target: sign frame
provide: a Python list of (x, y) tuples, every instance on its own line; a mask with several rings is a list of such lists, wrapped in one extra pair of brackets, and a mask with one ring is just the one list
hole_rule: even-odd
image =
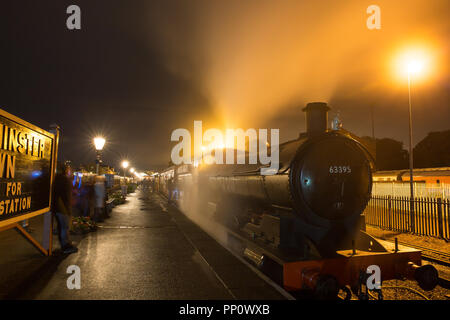
[[(47, 137), (52, 140), (50, 164), (50, 185), (48, 205), (47, 207), (7, 219), (0, 221), (0, 232), (9, 229), (14, 228), (41, 252), (45, 255), (51, 256), (52, 252), (52, 226), (53, 222), (52, 203), (55, 174), (57, 162), (59, 138), (59, 127), (55, 125), (54, 128), (55, 133), (49, 132), (18, 117), (13, 115), (2, 109), (0, 109), (0, 116), (1, 116), (21, 126)], [(27, 232), (19, 223), (21, 221), (45, 214), (48, 213), (47, 217), (44, 216), (44, 222), (43, 239), (44, 247)]]

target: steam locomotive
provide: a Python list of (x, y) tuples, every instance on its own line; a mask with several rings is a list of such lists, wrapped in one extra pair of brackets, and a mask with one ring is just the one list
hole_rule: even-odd
[(208, 213), (229, 229), (232, 237), (242, 243), (236, 250), (264, 272), (276, 280), (288, 290), (293, 292), (302, 291), (312, 292), (318, 298), (335, 297), (341, 288), (349, 293), (350, 289), (361, 298), (367, 298), (367, 267), (374, 265), (380, 267), (382, 280), (405, 278), (416, 279), (422, 288), (430, 291), (437, 283), (437, 271), (431, 266), (421, 266), (421, 253), (417, 250), (377, 240), (365, 232), (364, 210), (371, 196), (373, 160), (369, 152), (356, 136), (342, 129), (331, 130), (327, 128), (329, 107), (326, 103), (317, 102), (308, 104), (305, 108), (307, 130), (294, 140), (279, 145), (280, 164), (277, 174), (264, 176), (260, 174), (261, 164), (207, 165), (196, 167), (185, 165), (171, 167), (159, 174), (157, 178), (160, 192), (168, 196), (171, 182), (176, 190), (177, 200), (185, 210), (201, 210), (208, 207)]

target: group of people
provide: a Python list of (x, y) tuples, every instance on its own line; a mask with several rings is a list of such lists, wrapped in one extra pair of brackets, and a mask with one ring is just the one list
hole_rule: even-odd
[(104, 222), (102, 221), (110, 216), (105, 209), (108, 196), (106, 190), (106, 181), (104, 176), (97, 175), (93, 179), (81, 182), (81, 178), (79, 182), (74, 179), (72, 184), (73, 186), (72, 192), (73, 196), (72, 206), (75, 212), (72, 213), (76, 216), (89, 217), (95, 222)]
[(63, 164), (58, 164), (56, 176), (55, 176), (53, 204), (54, 211), (57, 223), (58, 236), (62, 252), (66, 254), (77, 252), (78, 250), (69, 237), (69, 231), (72, 215), (85, 217), (89, 217), (95, 222), (100, 222), (109, 217), (106, 208), (107, 195), (106, 188), (106, 182), (104, 176), (97, 175), (93, 180), (81, 183), (74, 179), (70, 167)]

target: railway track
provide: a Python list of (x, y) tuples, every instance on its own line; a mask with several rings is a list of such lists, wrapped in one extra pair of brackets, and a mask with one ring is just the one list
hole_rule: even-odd
[[(413, 248), (418, 249), (422, 251), (422, 256), (423, 260), (425, 260), (437, 263), (446, 266), (450, 267), (450, 253), (438, 250), (433, 249), (426, 247), (414, 244), (411, 244), (406, 242), (398, 241), (399, 244)], [(384, 239), (383, 240), (391, 242), (395, 241)]]
[[(225, 249), (242, 263), (245, 265), (267, 284), (272, 287), (288, 300), (295, 300), (297, 299), (293, 296), (281, 286), (268, 276), (258, 269), (248, 261), (236, 252), (229, 247), (221, 238), (216, 236), (212, 233), (208, 232), (208, 228), (203, 225), (194, 219), (195, 220), (191, 220), (200, 227), (219, 243)], [(180, 230), (188, 241), (189, 241), (193, 248), (195, 248), (205, 262), (223, 285), (229, 290), (224, 281), (214, 270), (212, 266), (210, 266), (207, 260), (201, 253), (195, 242), (189, 235), (184, 232)], [(164, 212), (168, 212), (168, 206), (171, 206), (183, 214), (179, 207), (175, 204), (168, 204), (164, 201), (165, 202), (159, 202), (158, 204)], [(214, 227), (231, 234), (232, 231), (225, 227), (221, 225), (215, 225)], [(159, 194), (165, 201), (167, 198), (164, 194), (160, 193)], [(232, 296), (233, 294), (229, 291)]]
[[(405, 242), (398, 241), (399, 244), (421, 250), (422, 252), (422, 259), (428, 261), (436, 263), (445, 266), (450, 267), (450, 253), (433, 249), (418, 245)], [(450, 289), (450, 280), (439, 276), (439, 285), (444, 288)], [(386, 241), (393, 242), (395, 241), (384, 239), (382, 239)]]

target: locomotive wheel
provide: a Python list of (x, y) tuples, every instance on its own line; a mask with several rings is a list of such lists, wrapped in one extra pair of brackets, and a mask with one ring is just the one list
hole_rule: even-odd
[(415, 274), (415, 278), (417, 281), (419, 285), (423, 290), (428, 291), (434, 289), (438, 283), (438, 279), (439, 279), (438, 273), (435, 267), (431, 265), (423, 265), (416, 270)]
[(319, 278), (314, 291), (315, 296), (320, 300), (336, 300), (340, 289), (339, 284), (335, 277), (328, 275), (324, 275)]

